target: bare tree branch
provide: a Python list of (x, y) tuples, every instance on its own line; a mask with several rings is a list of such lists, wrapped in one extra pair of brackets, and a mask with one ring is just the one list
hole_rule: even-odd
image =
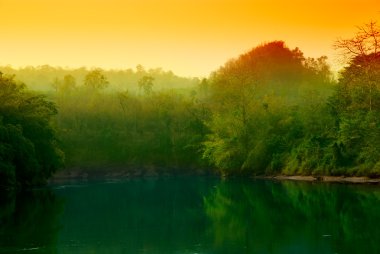
[(334, 49), (339, 50), (342, 56), (347, 60), (351, 60), (356, 57), (361, 56), (369, 56), (373, 54), (375, 55), (379, 52), (380, 48), (379, 42), (380, 40), (380, 29), (375, 21), (372, 21), (367, 24), (357, 27), (358, 31), (354, 37), (350, 39), (339, 39), (333, 44)]

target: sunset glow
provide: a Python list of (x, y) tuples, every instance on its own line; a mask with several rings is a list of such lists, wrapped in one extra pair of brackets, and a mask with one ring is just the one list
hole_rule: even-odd
[(161, 67), (184, 76), (206, 76), (230, 58), (235, 57), (261, 43), (273, 40), (284, 40), (290, 48), (299, 47), (307, 56), (316, 57), (327, 54), (332, 64), (336, 66), (336, 55), (332, 48), (333, 41), (340, 37), (349, 37), (355, 32), (356, 26), (372, 20), (379, 20), (380, 12), (380, 2), (376, 0), (365, 0), (361, 1), (343, 0), (330, 1), (324, 0), (310, 2), (302, 0), (282, 1), (248, 0), (194, 0), (190, 1), (180, 0), (64, 0), (0, 0), (0, 18), (1, 30), (0, 65), (22, 66), (47, 64), (57, 66), (77, 67), (81, 66), (109, 68), (134, 68), (138, 63), (149, 68)]

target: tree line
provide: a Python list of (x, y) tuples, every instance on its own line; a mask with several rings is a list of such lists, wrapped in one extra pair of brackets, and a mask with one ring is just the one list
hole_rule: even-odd
[[(116, 69), (102, 70), (103, 73), (107, 78), (109, 85), (106, 90), (111, 92), (114, 91), (119, 91), (127, 89), (131, 91), (136, 91), (139, 89), (136, 85), (141, 78), (145, 76), (152, 76), (155, 80), (155, 90), (179, 89), (185, 89), (193, 86), (197, 84), (199, 78), (189, 78), (177, 76), (171, 71), (167, 71), (160, 68), (152, 68), (148, 69), (141, 65), (137, 65), (135, 68), (123, 69)], [(10, 66), (0, 66), (0, 70), (4, 73), (16, 76), (18, 80), (22, 80), (30, 89), (45, 92), (53, 92), (57, 89), (56, 84), (57, 80), (69, 75), (75, 81), (77, 85), (81, 85), (89, 72), (93, 70), (85, 67), (75, 68), (70, 68), (56, 67), (48, 65), (42, 65), (40, 66), (28, 66), (17, 68)]]
[(62, 165), (65, 157), (65, 168), (118, 166), (128, 168), (141, 168), (158, 172), (217, 172), (223, 175), (299, 174), (304, 175), (357, 175), (380, 176), (380, 55), (379, 50), (380, 28), (373, 22), (360, 28), (353, 38), (337, 41), (334, 46), (346, 57), (346, 65), (335, 80), (327, 61), (327, 57), (307, 58), (299, 48), (289, 49), (283, 41), (274, 41), (260, 45), (221, 66), (206, 79), (175, 78), (178, 82), (183, 81), (179, 89), (157, 85), (171, 73), (147, 71), (140, 67), (134, 74), (136, 79), (128, 85), (115, 86), (108, 72), (100, 69), (86, 70), (84, 76), (79, 79), (68, 71), (59, 76), (51, 77), (49, 83), (51, 89), (42, 95), (28, 91), (10, 75), (3, 75), (0, 79), (0, 160), (3, 185), (41, 182)]

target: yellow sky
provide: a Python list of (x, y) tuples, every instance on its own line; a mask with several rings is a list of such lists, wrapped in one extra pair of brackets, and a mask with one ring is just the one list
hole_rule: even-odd
[(336, 57), (331, 45), (339, 37), (351, 37), (355, 32), (355, 27), (371, 20), (380, 20), (380, 0), (320, 0), (316, 1), (298, 0), (217, 0), (58, 0), (0, 0), (0, 65), (10, 64), (14, 66), (37, 65), (45, 64), (74, 67), (83, 66), (109, 68), (134, 68), (138, 63), (148, 68), (162, 67), (166, 70), (173, 70), (176, 74), (188, 76), (206, 76), (231, 57), (235, 57), (262, 42), (274, 40), (284, 40), (290, 48), (298, 46), (308, 56), (316, 57), (325, 54), (333, 61)]

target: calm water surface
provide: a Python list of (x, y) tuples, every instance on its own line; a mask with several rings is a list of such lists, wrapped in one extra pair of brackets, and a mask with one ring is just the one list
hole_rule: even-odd
[(223, 181), (215, 178), (185, 177), (175, 178), (138, 179), (116, 182), (99, 182), (62, 184), (20, 195), (2, 201), (0, 208), (0, 253), (186, 253), (336, 253), (380, 253), (380, 186), (311, 183), (232, 179)]

